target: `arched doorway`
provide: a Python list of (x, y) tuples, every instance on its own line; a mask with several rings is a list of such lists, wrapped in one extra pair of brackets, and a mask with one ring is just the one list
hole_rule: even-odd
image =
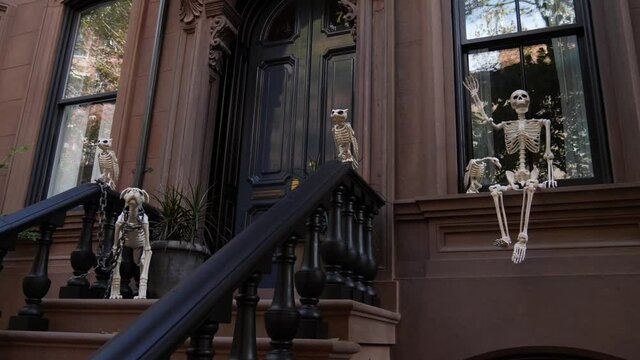
[(315, 163), (320, 164), (334, 157), (334, 144), (329, 132), (331, 127), (329, 116), (331, 108), (350, 108), (352, 117), (355, 112), (355, 44), (344, 18), (344, 12), (337, 0), (279, 0), (253, 2), (246, 12), (245, 25), (240, 34), (230, 86), (237, 92), (228, 95), (228, 101), (235, 110), (230, 110), (229, 121), (235, 124), (238, 136), (236, 194), (234, 229), (239, 231), (291, 190), (291, 178), (302, 178), (312, 171)]

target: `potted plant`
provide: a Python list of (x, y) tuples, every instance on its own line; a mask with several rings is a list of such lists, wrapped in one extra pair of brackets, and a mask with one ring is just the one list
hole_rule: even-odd
[(148, 294), (150, 298), (159, 298), (168, 292), (182, 280), (188, 276), (211, 255), (207, 242), (212, 237), (210, 233), (212, 228), (209, 211), (208, 190), (204, 190), (199, 186), (189, 185), (186, 189), (181, 186), (168, 186), (164, 191), (153, 195), (156, 203), (155, 214), (150, 216), (151, 242), (152, 254), (149, 272)]

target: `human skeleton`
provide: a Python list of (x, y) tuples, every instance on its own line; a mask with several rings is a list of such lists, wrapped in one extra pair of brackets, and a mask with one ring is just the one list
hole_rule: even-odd
[(119, 176), (119, 167), (117, 158), (114, 151), (111, 149), (112, 143), (112, 139), (99, 139), (97, 145), (100, 150), (98, 154), (98, 162), (100, 173), (101, 173), (100, 178), (104, 183), (108, 185), (115, 190), (116, 182)]
[(148, 217), (144, 212), (142, 204), (149, 201), (149, 196), (146, 191), (136, 188), (127, 188), (121, 192), (121, 198), (125, 200), (126, 205), (123, 211), (119, 216), (116, 222), (115, 227), (114, 243), (112, 251), (117, 257), (117, 261), (113, 271), (110, 299), (121, 299), (120, 286), (121, 277), (120, 274), (120, 266), (122, 259), (122, 248), (126, 247), (143, 250), (139, 261), (142, 269), (136, 299), (145, 299), (146, 297), (149, 266), (152, 254), (149, 238), (149, 222)]
[(331, 113), (331, 118), (333, 123), (332, 132), (336, 146), (337, 158), (343, 162), (350, 162), (354, 170), (357, 169), (359, 165), (357, 158), (359, 157), (357, 141), (355, 137), (355, 133), (349, 122), (347, 122), (348, 114), (348, 109), (333, 109)]
[[(518, 115), (518, 119), (497, 124), (484, 112), (484, 104), (478, 95), (479, 89), (478, 80), (471, 76), (463, 83), (471, 95), (471, 99), (478, 110), (479, 116), (485, 124), (489, 123), (495, 129), (504, 131), (507, 154), (519, 153), (518, 168), (514, 171), (505, 171), (509, 185), (496, 184), (489, 187), (495, 205), (501, 236), (493, 244), (500, 247), (507, 247), (511, 244), (503, 199), (503, 191), (523, 191), (523, 201), (520, 220), (520, 231), (513, 252), (512, 261), (517, 264), (522, 262), (525, 257), (528, 238), (527, 232), (530, 214), (532, 199), (537, 188), (554, 188), (558, 185), (553, 176), (553, 162), (554, 156), (550, 149), (551, 139), (550, 126), (551, 122), (547, 119), (526, 119), (525, 115), (529, 111), (530, 99), (529, 94), (523, 90), (515, 90), (508, 101)], [(543, 158), (547, 161), (548, 180), (540, 183), (538, 179), (540, 171), (534, 166), (532, 170), (527, 169), (526, 156), (527, 151), (535, 153), (540, 152), (540, 136), (543, 126), (545, 130), (546, 147)]]

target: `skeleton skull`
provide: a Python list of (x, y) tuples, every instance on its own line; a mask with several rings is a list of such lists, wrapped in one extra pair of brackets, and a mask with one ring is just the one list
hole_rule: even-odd
[(521, 90), (517, 90), (512, 93), (509, 101), (512, 108), (519, 114), (525, 114), (529, 111), (530, 98), (528, 92)]
[(346, 121), (348, 117), (348, 109), (333, 109), (331, 113), (331, 118), (334, 124), (340, 124)]

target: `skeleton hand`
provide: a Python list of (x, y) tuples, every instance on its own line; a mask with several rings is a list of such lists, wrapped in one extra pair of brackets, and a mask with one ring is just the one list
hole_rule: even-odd
[(514, 249), (513, 253), (512, 258), (513, 263), (517, 264), (521, 263), (524, 259), (526, 254), (526, 245), (528, 241), (528, 238), (526, 234), (522, 233), (518, 235), (518, 242), (514, 245)]
[(557, 181), (553, 180), (546, 180), (548, 181), (544, 181), (542, 185), (542, 188), (556, 188), (557, 186)]
[(477, 79), (473, 76), (468, 76), (463, 83), (465, 87), (470, 93), (472, 97), (477, 95), (479, 90), (479, 83)]

